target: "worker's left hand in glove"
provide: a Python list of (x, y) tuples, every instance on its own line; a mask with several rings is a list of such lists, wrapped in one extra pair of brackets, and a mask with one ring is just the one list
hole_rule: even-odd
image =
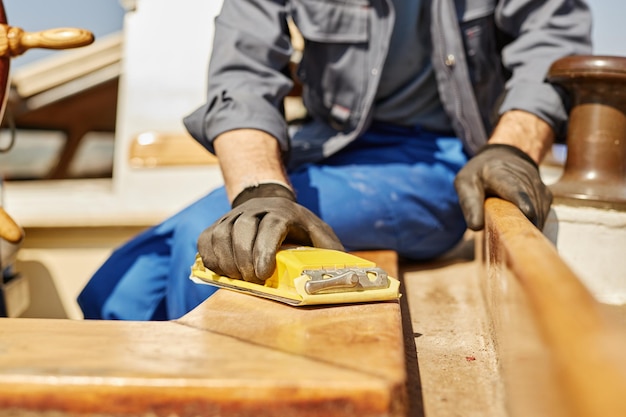
[(495, 196), (514, 203), (529, 220), (541, 230), (549, 212), (552, 201), (552, 194), (548, 187), (542, 182), (537, 163), (521, 150), (513, 146), (501, 144), (488, 144), (471, 159), (458, 173), (454, 183), (459, 197), (459, 201), (468, 227), (473, 230), (481, 230), (484, 226), (484, 199), (489, 196)]
[(233, 200), (232, 210), (203, 232), (198, 239), (198, 250), (205, 266), (217, 274), (261, 284), (272, 275), (276, 266), (276, 252), (284, 242), (305, 245), (310, 245), (321, 248), (343, 250), (343, 246), (331, 228), (311, 211), (297, 203), (293, 192), (282, 185), (271, 183), (248, 188), (243, 191)]

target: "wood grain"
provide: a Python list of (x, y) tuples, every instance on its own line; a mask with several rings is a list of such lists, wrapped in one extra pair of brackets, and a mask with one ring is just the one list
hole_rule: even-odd
[(26, 32), (20, 28), (1, 24), (0, 27), (0, 56), (12, 57), (16, 57), (33, 48), (58, 49), (65, 49), (81, 47), (91, 44), (95, 39), (93, 33), (87, 30), (78, 28), (57, 28), (34, 32)]
[(24, 236), (24, 231), (6, 211), (0, 206), (0, 238), (7, 240), (9, 242), (16, 244), (22, 240)]
[(174, 166), (183, 165), (190, 166), (197, 165), (201, 166), (218, 164), (218, 159), (187, 133), (183, 132), (154, 132), (150, 131), (141, 133), (131, 140), (129, 148), (129, 163), (132, 168), (148, 168), (164, 166)]
[(626, 362), (624, 355), (626, 348), (626, 338), (623, 331), (592, 296), (573, 272), (561, 259), (552, 243), (522, 215), (513, 204), (497, 199), (490, 199), (486, 202), (485, 263), (490, 274), (511, 273), (519, 283), (529, 304), (533, 319), (545, 341), (555, 366), (564, 396), (573, 413), (581, 417), (626, 415)]
[(205, 415), (236, 416), (403, 416), (406, 410), (405, 370), (401, 322), (398, 303), (380, 303), (322, 308), (298, 309), (252, 296), (220, 290), (191, 313), (177, 321), (163, 322), (129, 322), (20, 319), (0, 319), (0, 412), (69, 415), (89, 414), (112, 415), (190, 416)]

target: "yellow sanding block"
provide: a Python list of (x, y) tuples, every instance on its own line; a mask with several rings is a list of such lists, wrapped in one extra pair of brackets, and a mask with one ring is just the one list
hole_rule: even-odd
[(277, 267), (273, 275), (262, 285), (218, 275), (205, 267), (199, 255), (191, 269), (191, 279), (195, 282), (208, 284), (279, 301), (294, 306), (353, 303), (396, 300), (400, 297), (398, 280), (388, 276), (386, 272), (372, 262), (342, 251), (305, 247), (290, 247), (277, 251)]

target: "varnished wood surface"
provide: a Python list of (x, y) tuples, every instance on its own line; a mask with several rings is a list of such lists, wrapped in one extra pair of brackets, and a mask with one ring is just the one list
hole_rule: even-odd
[(405, 416), (406, 399), (405, 386), (406, 377), (399, 303), (395, 302), (299, 309), (251, 296), (220, 290), (187, 316), (172, 322), (129, 322), (17, 319), (0, 319), (0, 415), (55, 413), (62, 415), (96, 414), (109, 415), (193, 416), (202, 415), (240, 416)]
[(390, 250), (374, 250), (370, 251), (355, 251), (349, 252), (355, 255), (373, 262), (379, 267), (386, 271), (389, 276), (396, 278), (400, 278), (399, 273), (399, 258), (397, 252)]
[(148, 168), (164, 166), (191, 165), (201, 165), (218, 164), (217, 158), (207, 150), (203, 146), (187, 133), (183, 132), (172, 133), (162, 132), (143, 132), (136, 136), (131, 142), (129, 149), (129, 163), (132, 168)]
[[(506, 275), (510, 274), (521, 289), (536, 327), (544, 340), (548, 351), (548, 357), (540, 375), (544, 377), (553, 368), (555, 383), (539, 394), (550, 399), (562, 396), (563, 402), (559, 404), (558, 415), (586, 417), (599, 416), (626, 416), (626, 338), (623, 330), (593, 297), (567, 265), (562, 261), (552, 243), (522, 215), (513, 204), (497, 199), (489, 199), (486, 204), (486, 228), (484, 261), (490, 278), (501, 292), (515, 292), (507, 287)], [(505, 320), (505, 327), (510, 317), (493, 317)], [(519, 343), (525, 343), (522, 335), (518, 335)], [(535, 381), (535, 387), (542, 381)]]
[(49, 29), (37, 32), (26, 32), (20, 28), (1, 24), (0, 27), (0, 56), (5, 57), (16, 57), (33, 48), (57, 49), (57, 50), (73, 48), (85, 46), (91, 44), (95, 39), (93, 33), (87, 30), (78, 28), (61, 28)]
[(0, 206), (0, 238), (7, 240), (7, 241), (15, 244), (20, 242), (24, 236), (24, 231), (6, 211)]
[[(178, 321), (185, 325), (219, 334), (243, 339), (256, 345), (307, 358), (321, 364), (328, 364), (388, 381), (400, 382), (404, 377), (404, 362), (402, 352), (402, 335), (398, 303), (370, 303), (345, 306), (331, 306), (303, 309), (285, 309), (285, 305), (275, 302), (268, 303), (257, 297), (234, 297), (230, 291), (221, 291), (211, 299), (212, 309), (210, 316), (201, 310), (196, 310)], [(253, 312), (253, 325), (240, 316), (243, 311)]]

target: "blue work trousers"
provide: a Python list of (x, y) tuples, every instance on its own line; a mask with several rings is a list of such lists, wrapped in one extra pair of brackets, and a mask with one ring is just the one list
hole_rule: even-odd
[[(468, 161), (460, 141), (454, 137), (427, 132), (417, 128), (376, 126), (343, 150), (320, 163), (305, 165), (290, 173), (290, 180), (297, 194), (298, 202), (311, 210), (332, 227), (347, 250), (393, 249), (402, 257), (417, 260), (432, 259), (454, 246), (461, 238), (466, 228), (453, 185), (455, 174)], [(161, 320), (179, 318), (211, 295), (216, 289), (211, 286), (193, 283), (188, 277), (197, 251), (196, 243), (200, 233), (230, 209), (225, 191), (222, 186), (158, 225), (149, 229), (118, 248), (93, 276), (77, 299), (87, 319)]]

